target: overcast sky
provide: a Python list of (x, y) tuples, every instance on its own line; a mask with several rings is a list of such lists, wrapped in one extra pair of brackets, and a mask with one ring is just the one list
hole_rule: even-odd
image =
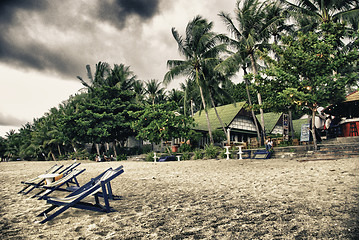
[[(24, 124), (42, 116), (52, 107), (56, 107), (70, 96), (76, 94), (82, 86), (76, 76), (87, 77), (85, 65), (90, 64), (93, 68), (98, 61), (107, 62), (111, 65), (122, 63), (130, 68), (137, 76), (141, 80), (157, 79), (162, 81), (164, 75), (167, 70), (166, 63), (168, 59), (181, 59), (178, 52), (176, 43), (171, 33), (171, 28), (175, 27), (183, 36), (186, 24), (197, 15), (201, 15), (210, 21), (214, 21), (214, 31), (218, 33), (226, 33), (226, 28), (217, 14), (221, 11), (230, 12), (233, 17), (236, 0), (63, 0), (59, 1), (45, 0), (1, 0), (0, 5), (0, 82), (1, 86), (0, 103), (0, 136), (4, 136), (11, 129), (17, 129)], [(177, 88), (179, 83), (175, 81), (168, 88)]]

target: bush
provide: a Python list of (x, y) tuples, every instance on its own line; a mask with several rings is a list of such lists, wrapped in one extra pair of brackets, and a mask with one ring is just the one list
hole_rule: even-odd
[(195, 160), (200, 159), (202, 159), (203, 155), (202, 151), (200, 149), (196, 149), (194, 152), (194, 158)]
[(205, 154), (204, 154), (206, 158), (211, 159), (213, 159), (217, 157), (218, 153), (218, 148), (212, 144), (208, 145), (206, 145), (204, 150)]
[(154, 152), (149, 152), (146, 156), (145, 161), (152, 162), (154, 161)]
[(213, 138), (215, 143), (220, 143), (226, 139), (226, 136), (222, 129), (215, 129), (217, 130), (213, 131)]
[(191, 146), (187, 144), (183, 144), (178, 148), (178, 152), (181, 153), (190, 152), (191, 150)]
[(189, 160), (190, 159), (190, 155), (189, 152), (186, 152), (182, 154), (181, 160)]
[(118, 155), (116, 160), (118, 161), (127, 160), (127, 155), (125, 154), (120, 154)]
[(222, 159), (227, 157), (226, 153), (225, 155), (226, 149), (223, 149), (220, 153), (219, 155), (221, 159), (222, 157)]

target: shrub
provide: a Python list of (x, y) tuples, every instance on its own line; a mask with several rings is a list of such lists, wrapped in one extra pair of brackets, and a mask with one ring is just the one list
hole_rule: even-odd
[(208, 145), (206, 145), (204, 150), (205, 154), (205, 157), (209, 159), (213, 159), (217, 157), (218, 153), (218, 148), (212, 144)]
[(196, 149), (194, 152), (194, 158), (195, 160), (200, 159), (202, 159), (203, 155), (202, 151), (200, 149)]
[(226, 139), (226, 135), (224, 133), (222, 129), (215, 129), (217, 130), (213, 131), (213, 138), (215, 143), (220, 143)]
[(189, 160), (190, 159), (190, 155), (189, 152), (186, 152), (182, 154), (181, 160)]
[(223, 149), (222, 152), (221, 150), (219, 155), (221, 159), (222, 157), (222, 159), (227, 157), (226, 153), (225, 155), (226, 149)]
[(125, 154), (120, 154), (118, 155), (116, 160), (118, 161), (127, 160), (127, 155)]
[(152, 162), (154, 161), (154, 152), (149, 152), (146, 156), (145, 161)]
[(182, 144), (178, 149), (179, 154), (180, 153), (189, 152), (191, 151), (191, 146), (187, 144)]

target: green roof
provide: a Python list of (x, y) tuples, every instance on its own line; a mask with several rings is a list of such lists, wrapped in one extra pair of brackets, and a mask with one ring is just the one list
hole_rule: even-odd
[[(246, 102), (236, 102), (238, 103), (216, 107), (217, 112), (225, 126), (226, 127), (227, 127), (242, 109), (245, 106)], [(199, 130), (208, 131), (206, 116), (204, 111), (200, 112), (197, 112), (194, 116), (195, 123), (197, 124), (194, 128), (194, 129)], [(209, 109), (208, 108), (208, 113), (212, 131), (214, 130), (222, 127), (213, 108)]]
[[(266, 132), (267, 133), (273, 132), (272, 131), (280, 118), (282, 115), (282, 113), (278, 113), (271, 112), (267, 113), (264, 113), (264, 121)], [(256, 116), (259, 122), (261, 122), (261, 118), (260, 114), (257, 114)]]

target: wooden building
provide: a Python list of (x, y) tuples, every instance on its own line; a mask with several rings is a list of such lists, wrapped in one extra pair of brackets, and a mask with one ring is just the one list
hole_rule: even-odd
[[(257, 136), (255, 124), (251, 112), (246, 109), (247, 105), (246, 102), (236, 102), (238, 103), (216, 107), (218, 113), (225, 127), (227, 133), (230, 137), (231, 143), (247, 142), (249, 139)], [(206, 133), (208, 132), (207, 122), (205, 112), (203, 111), (201, 112), (197, 112), (194, 116), (195, 122), (197, 125), (194, 129), (201, 132)], [(212, 109), (208, 109), (208, 113), (211, 126), (212, 132), (218, 129), (222, 131), (222, 127), (219, 121), (215, 112), (214, 108), (210, 108)], [(202, 139), (201, 145), (208, 144), (210, 140), (206, 139)], [(256, 118), (256, 120), (258, 123), (258, 127), (261, 128), (260, 124)]]

